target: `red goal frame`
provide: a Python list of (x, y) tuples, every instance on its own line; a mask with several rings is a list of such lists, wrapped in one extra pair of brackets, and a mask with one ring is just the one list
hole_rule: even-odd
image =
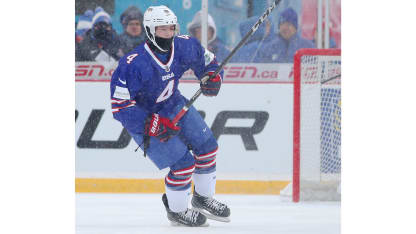
[(300, 196), (299, 197), (300, 191), (300, 108), (301, 72), (301, 58), (306, 55), (341, 56), (341, 49), (311, 49), (301, 49), (296, 52), (294, 56), (294, 67), (293, 65), (294, 73), (294, 93), (293, 106), (294, 106), (293, 113), (293, 175), (292, 182), (293, 202), (299, 202)]

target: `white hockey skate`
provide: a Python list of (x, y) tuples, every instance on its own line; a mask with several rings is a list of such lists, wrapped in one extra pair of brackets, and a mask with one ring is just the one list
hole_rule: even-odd
[(224, 204), (218, 201), (213, 198), (206, 197), (199, 195), (194, 189), (194, 191), (191, 203), (194, 209), (200, 212), (204, 215), (209, 219), (210, 219), (222, 222), (230, 222), (230, 210), (227, 205)]
[(167, 217), (173, 226), (178, 226), (199, 227), (205, 227), (210, 225), (207, 223), (207, 219), (203, 214), (196, 210), (190, 209), (185, 210), (187, 211), (179, 212), (174, 212), (169, 209), (168, 201), (167, 198), (166, 194), (163, 194), (162, 199), (162, 200), (167, 212)]

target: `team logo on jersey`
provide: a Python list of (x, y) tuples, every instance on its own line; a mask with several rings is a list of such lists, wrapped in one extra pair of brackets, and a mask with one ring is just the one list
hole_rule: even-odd
[(171, 73), (166, 75), (162, 76), (162, 81), (164, 81), (170, 79), (174, 77), (174, 73), (172, 71)]
[(189, 36), (187, 35), (178, 35), (177, 37), (185, 39), (189, 39)]
[(126, 81), (121, 80), (119, 76), (118, 80), (119, 78), (119, 82), (123, 84), (124, 85), (126, 85)]

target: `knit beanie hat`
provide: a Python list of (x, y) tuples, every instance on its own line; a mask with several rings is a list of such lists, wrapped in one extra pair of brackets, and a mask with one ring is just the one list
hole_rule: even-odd
[(137, 20), (141, 22), (142, 24), (143, 20), (143, 15), (139, 8), (138, 8), (135, 6), (130, 6), (124, 11), (120, 17), (120, 23), (124, 26), (122, 27), (126, 28), (128, 24), (131, 20)]
[(92, 19), (94, 14), (92, 10), (86, 10), (83, 15), (79, 16), (79, 17), (76, 30), (76, 35), (82, 36), (86, 31), (92, 27)]
[(106, 12), (104, 10), (102, 7), (97, 7), (95, 10), (95, 14), (92, 21), (94, 26), (96, 23), (103, 22), (107, 22), (105, 23), (111, 24), (111, 19), (110, 15)]
[(297, 30), (298, 26), (298, 17), (296, 11), (291, 8), (286, 8), (281, 14), (279, 18), (279, 25), (285, 22), (288, 22), (291, 23)]

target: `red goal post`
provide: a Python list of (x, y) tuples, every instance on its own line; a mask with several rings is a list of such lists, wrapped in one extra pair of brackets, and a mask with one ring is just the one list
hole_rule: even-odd
[(341, 49), (299, 49), (294, 57), (294, 101), (293, 124), (293, 160), (292, 199), (295, 203), (301, 200), (340, 200), (340, 184), (341, 162), (340, 146), (341, 142)]

